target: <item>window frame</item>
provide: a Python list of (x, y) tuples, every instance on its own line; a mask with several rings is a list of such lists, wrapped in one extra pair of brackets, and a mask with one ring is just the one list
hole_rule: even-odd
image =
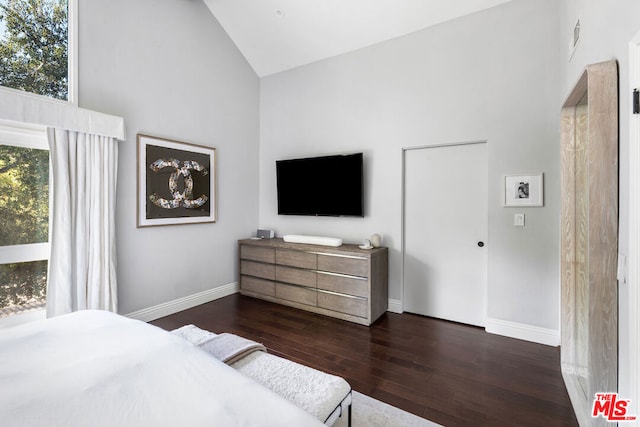
[(17, 93), (30, 96), (49, 101), (58, 102), (78, 106), (78, 14), (78, 0), (68, 0), (68, 13), (67, 17), (68, 21), (68, 53), (68, 72), (67, 76), (68, 80), (68, 93), (67, 100), (63, 100), (44, 95), (37, 94), (0, 85), (0, 95), (4, 92)]
[(68, 97), (66, 101), (78, 107), (78, 0), (68, 0), (68, 68)]
[[(0, 145), (7, 145), (19, 147), (49, 150), (46, 127), (23, 123), (11, 122), (0, 120)], [(50, 260), (50, 242), (16, 245), (0, 245), (0, 265), (5, 264)], [(39, 309), (0, 318), (0, 328), (46, 318), (46, 309)], [(52, 184), (52, 171), (50, 159), (49, 178), (49, 198), (51, 206)], [(49, 239), (51, 234), (49, 231)]]

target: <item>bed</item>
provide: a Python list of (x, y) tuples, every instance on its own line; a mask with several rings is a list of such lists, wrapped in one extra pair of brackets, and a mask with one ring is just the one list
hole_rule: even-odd
[(42, 321), (0, 330), (0, 418), (2, 426), (298, 426), (323, 426), (320, 422), (293, 404), (214, 358), (180, 337), (143, 322), (126, 318), (109, 312), (86, 310)]

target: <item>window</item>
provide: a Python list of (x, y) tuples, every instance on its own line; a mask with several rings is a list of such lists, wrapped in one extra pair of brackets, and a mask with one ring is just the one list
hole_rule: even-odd
[(44, 308), (46, 298), (47, 261), (49, 256), (48, 231), (49, 205), (49, 154), (45, 130), (38, 127), (23, 125), (14, 125), (10, 127), (0, 122), (0, 318)]
[(0, 86), (67, 101), (75, 102), (75, 85), (74, 36), (74, 5), (77, 0), (0, 0)]

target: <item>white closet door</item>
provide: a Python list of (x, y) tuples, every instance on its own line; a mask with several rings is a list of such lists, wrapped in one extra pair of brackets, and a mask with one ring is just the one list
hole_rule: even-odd
[(404, 287), (403, 306), (405, 311), (484, 327), (486, 315), (487, 259), (487, 199), (487, 165), (486, 142), (405, 150), (404, 244)]

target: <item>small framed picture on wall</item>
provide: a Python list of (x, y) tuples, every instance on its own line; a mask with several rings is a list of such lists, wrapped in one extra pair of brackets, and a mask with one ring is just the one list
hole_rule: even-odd
[(536, 207), (540, 207), (544, 205), (543, 190), (543, 173), (532, 173), (530, 174), (512, 174), (504, 176), (504, 181), (503, 206), (508, 207), (520, 207), (525, 206)]

